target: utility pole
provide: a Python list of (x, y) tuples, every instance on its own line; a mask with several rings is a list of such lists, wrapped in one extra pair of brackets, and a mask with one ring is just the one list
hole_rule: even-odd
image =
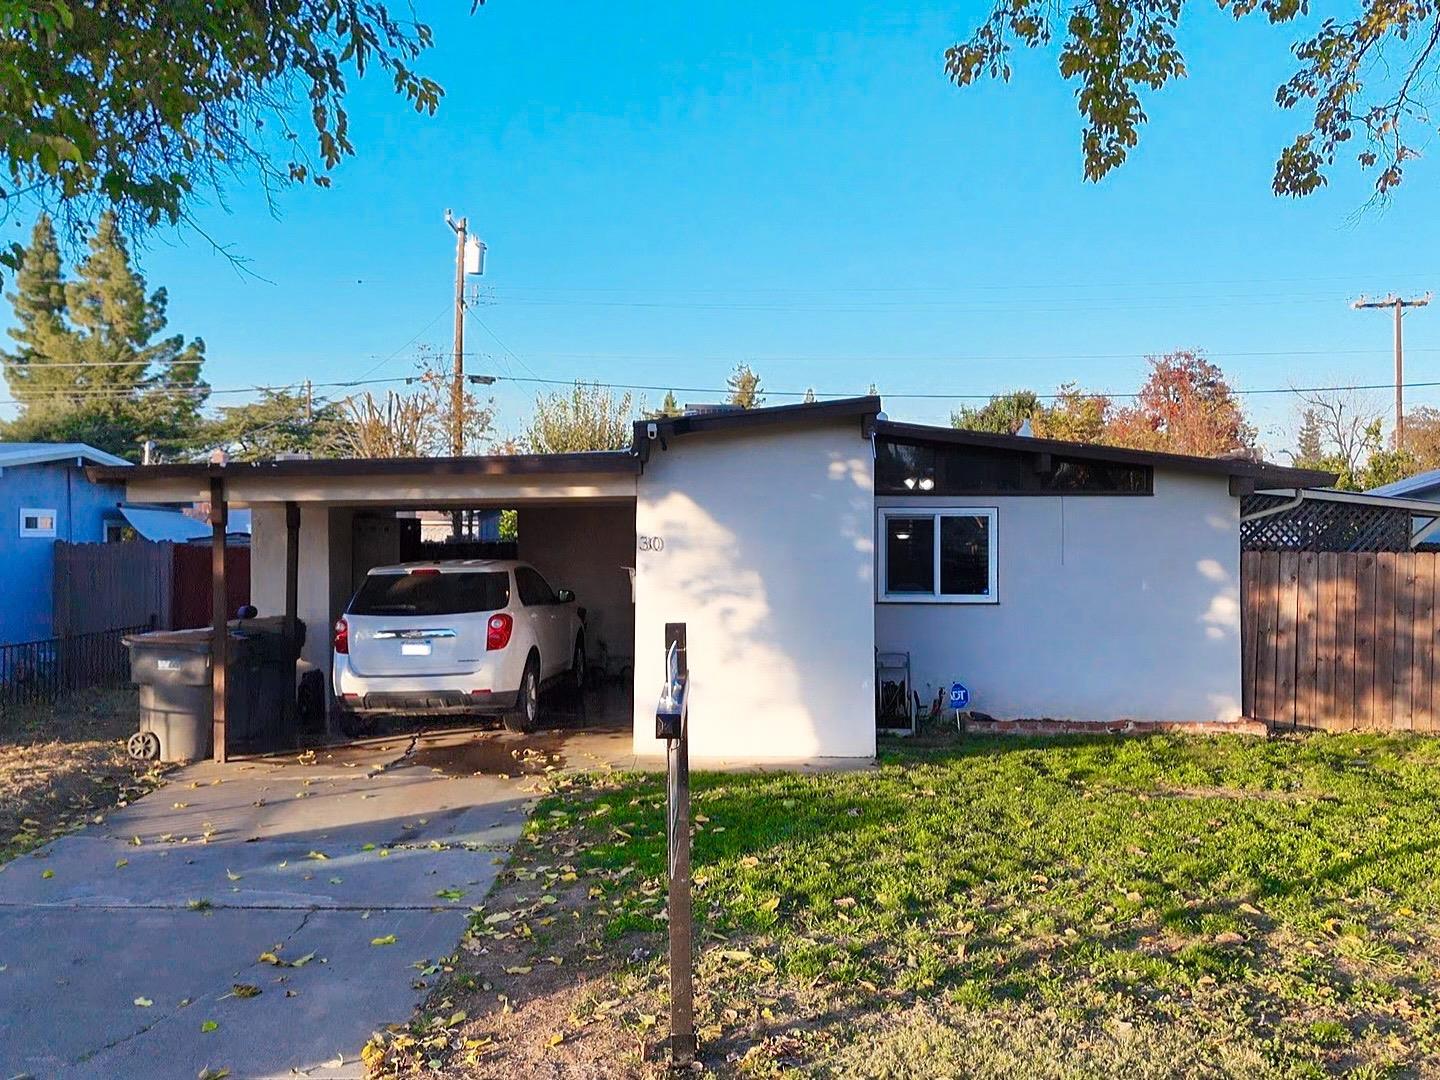
[(305, 411), (307, 424), (313, 421), (313, 384), (311, 379), (307, 378), (304, 385), (305, 397)]
[[(452, 408), (452, 454), (456, 457), (463, 456), (465, 423), (464, 412), (465, 399), (463, 361), (464, 339), (464, 290), (466, 246), (468, 229), (468, 218), (462, 217), (456, 221), (448, 208), (444, 217), (456, 235), (454, 317), (454, 342)], [(457, 533), (459, 528), (459, 514), (456, 518)]]
[(1372, 301), (1362, 297), (1351, 304), (1354, 310), (1392, 308), (1394, 323), (1394, 364), (1395, 370), (1394, 387), (1395, 430), (1394, 439), (1395, 450), (1404, 449), (1403, 362), (1403, 342), (1402, 321), (1404, 309), (1423, 307), (1429, 304), (1432, 294), (1428, 292), (1422, 297), (1404, 299), (1393, 293), (1384, 298)]

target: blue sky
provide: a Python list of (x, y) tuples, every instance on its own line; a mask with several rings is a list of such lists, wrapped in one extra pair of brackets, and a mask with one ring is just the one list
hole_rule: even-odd
[[(1194, 5), (1181, 29), (1191, 76), (1148, 102), (1151, 121), (1129, 163), (1098, 186), (1082, 182), (1073, 88), (1055, 75), (1053, 53), (1019, 56), (1015, 82), (958, 91), (943, 76), (943, 51), (984, 15), (980, 4), (792, 3), (752, 9), (708, 0), (683, 6), (495, 0), (470, 17), (467, 3), (419, 5), (439, 42), (422, 66), (448, 90), (437, 117), (413, 116), (377, 77), (355, 83), (350, 107), (358, 157), (340, 167), (332, 189), (282, 192), (276, 217), (255, 193), (238, 187), (199, 215), (206, 231), (249, 262), (245, 276), (195, 235), (155, 235), (142, 253), (145, 272), (170, 292), (172, 329), (205, 338), (215, 387), (406, 375), (421, 344), (449, 348), (453, 242), (442, 211), (465, 213), (490, 250), (481, 300), (467, 329), (467, 368), (507, 376), (718, 388), (736, 361), (750, 361), (770, 389), (856, 394), (878, 383), (892, 417), (943, 422), (954, 403), (904, 393), (992, 393), (1024, 385), (1045, 392), (1066, 381), (1117, 392), (1139, 387), (1144, 353), (1203, 346), (1241, 388), (1385, 381), (1390, 375), (1388, 316), (1349, 310), (1353, 296), (1436, 286), (1432, 166), (1420, 161), (1388, 209), (1366, 210), (1370, 180), (1346, 165), (1325, 191), (1299, 203), (1270, 195), (1274, 156), (1302, 120), (1272, 106), (1295, 32)], [(1440, 363), (1440, 307), (1407, 319), (1408, 380), (1432, 380)], [(1293, 404), (1282, 396), (1246, 399), (1269, 449), (1282, 447)], [(496, 387), (499, 433), (519, 431), (538, 386), (504, 381)], [(1411, 402), (1440, 402), (1436, 391), (1410, 390)]]

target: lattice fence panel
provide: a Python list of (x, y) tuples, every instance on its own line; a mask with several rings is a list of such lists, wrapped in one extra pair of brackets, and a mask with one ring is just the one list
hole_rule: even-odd
[(1249, 514), (1281, 505), (1288, 500), (1277, 496), (1253, 495), (1242, 499), (1241, 549), (1249, 551), (1370, 552), (1401, 552), (1410, 550), (1411, 514), (1407, 510), (1324, 500), (1305, 500), (1293, 508), (1253, 520), (1243, 520)]

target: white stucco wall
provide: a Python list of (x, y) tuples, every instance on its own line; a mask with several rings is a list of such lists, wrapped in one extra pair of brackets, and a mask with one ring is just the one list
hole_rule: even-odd
[(876, 498), (877, 506), (992, 506), (998, 508), (998, 605), (875, 604), (876, 645), (880, 650), (909, 650), (916, 687), (927, 701), (956, 678), (972, 691), (971, 708), (1002, 719), (1202, 721), (1239, 718), (1241, 697), (1239, 500), (1229, 495), (1226, 478), (1156, 471), (1154, 497), (1026, 497), (958, 499)]
[(854, 418), (819, 427), (679, 436), (666, 452), (656, 445), (637, 486), (636, 547), (658, 536), (664, 550), (637, 550), (635, 752), (650, 756), (664, 751), (654, 737), (654, 708), (663, 679), (664, 626), (668, 622), (686, 622), (692, 689), (690, 712), (691, 755), (700, 760), (792, 761), (821, 758), (866, 758), (874, 755), (873, 468), (872, 450)]
[(569, 505), (545, 507), (522, 507), (518, 512), (518, 556), (536, 567), (554, 589), (571, 589), (587, 613), (587, 651), (592, 665), (605, 657), (613, 671), (633, 662), (634, 609), (629, 575), (625, 567), (634, 565), (635, 539), (635, 510), (632, 502), (620, 505), (577, 502)]
[[(331, 657), (330, 649), (333, 623), (350, 599), (350, 577), (352, 510), (302, 504), (299, 540), (300, 551), (297, 598), (299, 618), (306, 624), (307, 638), (301, 657), (329, 674)], [(285, 512), (282, 504), (256, 504), (252, 509), (251, 601), (262, 616), (285, 614), (285, 569), (286, 547)]]

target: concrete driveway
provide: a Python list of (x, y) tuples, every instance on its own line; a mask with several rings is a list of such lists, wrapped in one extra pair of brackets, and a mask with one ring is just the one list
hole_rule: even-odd
[(229, 1068), (231, 1077), (361, 1076), (358, 1053), (370, 1034), (387, 1024), (406, 1021), (425, 992), (427, 963), (451, 953), (464, 929), (467, 907), (482, 901), (534, 798), (534, 771), (626, 761), (629, 732), (522, 736), (468, 731), (380, 740), (310, 756), (190, 767), (173, 774), (164, 788), (90, 827), (0, 869), (0, 1077), (195, 1078), (205, 1069)]

